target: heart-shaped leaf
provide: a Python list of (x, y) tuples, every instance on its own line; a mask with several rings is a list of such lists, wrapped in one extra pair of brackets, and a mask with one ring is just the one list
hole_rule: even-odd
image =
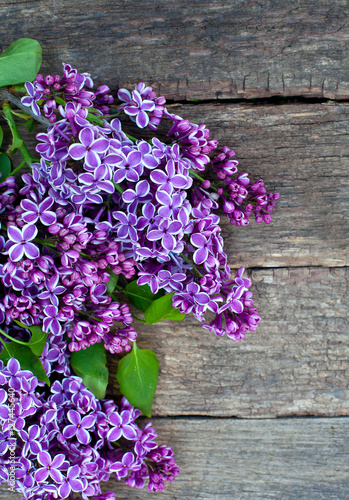
[(99, 399), (104, 398), (108, 382), (109, 373), (106, 364), (106, 352), (103, 343), (98, 343), (89, 346), (88, 348), (73, 352), (71, 358), (71, 365), (76, 375), (82, 378), (84, 385)]
[(126, 286), (125, 292), (129, 299), (132, 304), (138, 309), (144, 312), (151, 304), (155, 300), (163, 295), (163, 290), (160, 290), (157, 294), (153, 294), (149, 286), (147, 285), (138, 285), (136, 281), (133, 281)]
[(168, 319), (178, 321), (180, 321), (186, 316), (182, 314), (172, 306), (172, 301), (173, 293), (167, 294), (153, 301), (147, 309), (144, 314), (146, 323), (150, 325), (157, 322), (163, 321), (164, 319)]
[(32, 351), (29, 347), (13, 342), (7, 343), (3, 342), (3, 349), (0, 355), (0, 359), (6, 364), (11, 358), (15, 358), (19, 361), (22, 370), (28, 370), (32, 372), (39, 380), (45, 382), (50, 386), (50, 381), (40, 360)]
[(119, 361), (117, 373), (116, 377), (119, 384), (121, 393), (125, 396), (132, 405), (140, 409), (146, 416), (150, 417), (152, 404), (155, 393), (158, 377), (159, 363), (154, 352), (150, 350), (139, 349), (134, 341), (132, 351)]
[(14, 320), (18, 325), (29, 330), (32, 334), (30, 341), (27, 344), (34, 354), (41, 357), (47, 338), (47, 333), (43, 332), (41, 326), (35, 325), (30, 327), (16, 320)]
[(181, 313), (179, 310), (174, 308), (172, 312), (168, 315), (166, 317), (167, 320), (176, 321), (181, 321), (185, 318), (186, 314), (185, 313)]
[(0, 174), (1, 172), (0, 182), (3, 182), (11, 173), (11, 162), (9, 158), (4, 152), (0, 152)]
[(107, 271), (110, 275), (110, 280), (107, 284), (107, 292), (108, 294), (112, 294), (114, 291), (117, 284), (119, 275), (115, 274), (111, 269), (106, 269)]
[(42, 49), (38, 41), (28, 38), (22, 38), (12, 43), (7, 50), (0, 54), (0, 87), (17, 84), (29, 81), (33, 81), (38, 73), (42, 62)]

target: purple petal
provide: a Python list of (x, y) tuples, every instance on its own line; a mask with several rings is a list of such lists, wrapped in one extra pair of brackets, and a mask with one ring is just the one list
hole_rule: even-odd
[(82, 129), (79, 135), (79, 139), (82, 144), (84, 144), (84, 146), (88, 147), (93, 143), (94, 139), (94, 134), (91, 128), (87, 127)]
[(38, 220), (39, 216), (38, 214), (33, 212), (28, 212), (30, 213), (24, 213), (22, 216), (23, 220), (27, 223), (34, 223)]
[(188, 180), (185, 176), (181, 175), (175, 175), (171, 180), (172, 185), (176, 188), (183, 188), (187, 187), (188, 181)]
[[(81, 426), (85, 428), (86, 429), (92, 427), (94, 424), (96, 419), (95, 416), (91, 415), (84, 416), (81, 422)], [(106, 287), (105, 285), (98, 285), (103, 287), (103, 292), (105, 291)], [(96, 295), (98, 295), (97, 286), (95, 291), (96, 293)]]
[(176, 234), (179, 233), (182, 228), (182, 224), (178, 221), (173, 221), (169, 224), (168, 228), (168, 232), (172, 234)]
[(147, 180), (144, 180), (137, 183), (136, 188), (137, 195), (140, 197), (144, 197), (145, 196), (149, 193), (150, 189), (150, 188), (149, 184)]
[(104, 138), (99, 138), (101, 139), (97, 139), (93, 144), (91, 149), (92, 149), (97, 153), (103, 153), (108, 149), (109, 145), (109, 140)]
[(42, 214), (40, 218), (40, 219), (43, 225), (49, 226), (55, 223), (56, 221), (56, 215), (52, 212), (48, 211), (43, 213)]
[(86, 148), (84, 145), (80, 144), (74, 144), (70, 146), (69, 151), (69, 155), (75, 160), (79, 160), (83, 158), (86, 154), (87, 149)]
[(205, 246), (207, 242), (206, 238), (201, 234), (200, 233), (196, 233), (191, 236), (191, 243), (195, 246), (200, 248)]
[(20, 244), (16, 244), (11, 247), (9, 251), (9, 256), (12, 261), (12, 262), (16, 262), (22, 259), (22, 258), (24, 254), (24, 245)]
[(141, 110), (140, 111), (137, 115), (136, 119), (136, 123), (139, 128), (144, 128), (148, 125), (149, 121), (149, 117), (145, 111)]
[(137, 434), (135, 430), (132, 426), (128, 425), (124, 425), (122, 428), (123, 430), (123, 434), (125, 438), (131, 440), (136, 438)]
[(49, 197), (47, 198), (41, 202), (40, 207), (40, 211), (46, 211), (51, 207), (53, 203), (53, 199)]
[(109, 419), (112, 425), (117, 426), (121, 425), (122, 423), (122, 419), (120, 415), (118, 413), (114, 412), (109, 417)]
[(137, 171), (135, 170), (126, 170), (126, 176), (127, 180), (133, 182), (137, 182), (139, 179), (139, 175)]
[(162, 241), (163, 247), (169, 251), (171, 251), (174, 249), (176, 242), (175, 238), (170, 234), (165, 234), (163, 237)]
[(136, 194), (134, 190), (130, 189), (129, 189), (125, 191), (124, 192), (122, 195), (122, 199), (123, 199), (125, 203), (130, 203), (134, 201), (136, 197)]
[(127, 157), (127, 160), (130, 167), (134, 167), (140, 164), (142, 158), (140, 153), (136, 151), (132, 151)]
[(24, 249), (25, 253), (29, 259), (35, 259), (39, 257), (40, 256), (40, 252), (38, 248), (32, 243), (31, 242), (27, 242), (26, 244), (25, 242)]
[(119, 89), (118, 94), (118, 98), (121, 100), (125, 102), (128, 102), (132, 100), (132, 99), (131, 95), (129, 91), (125, 89)]
[(162, 238), (163, 234), (164, 234), (163, 231), (157, 230), (152, 230), (148, 232), (147, 237), (149, 240), (154, 241)]
[(156, 197), (158, 201), (162, 204), (166, 206), (170, 206), (172, 201), (171, 198), (167, 192), (160, 190), (156, 192)]
[(154, 183), (159, 184), (163, 184), (167, 181), (167, 177), (165, 173), (163, 171), (159, 170), (153, 170), (150, 175), (151, 178)]
[(101, 164), (101, 160), (98, 154), (93, 149), (89, 149), (86, 154), (85, 161), (86, 165), (91, 168), (95, 169), (96, 168)]
[(29, 200), (22, 200), (21, 205), (23, 209), (27, 211), (34, 212), (36, 213), (38, 210), (37, 206), (33, 201)]
[(8, 362), (7, 364), (7, 368), (8, 370), (13, 376), (17, 374), (17, 373), (20, 369), (20, 365), (17, 359), (13, 358), (11, 358)]
[(77, 428), (76, 425), (67, 425), (63, 430), (63, 436), (68, 439), (72, 438), (76, 433)]
[(77, 411), (73, 410), (69, 410), (68, 415), (67, 415), (70, 422), (72, 422), (72, 424), (79, 425), (81, 422), (81, 417), (79, 413)]
[(10, 240), (14, 242), (19, 243), (23, 240), (22, 233), (16, 226), (11, 225), (11, 226), (8, 227), (8, 236)]
[(86, 445), (87, 444), (91, 441), (91, 437), (89, 433), (83, 428), (81, 427), (77, 429), (76, 436), (79, 442)]
[(51, 467), (59, 469), (62, 465), (65, 459), (65, 455), (63, 454), (59, 454), (57, 455), (56, 455), (52, 462)]
[(23, 227), (22, 232), (23, 236), (23, 240), (28, 241), (29, 241), (35, 238), (38, 232), (38, 230), (36, 226), (32, 224), (28, 224)]
[(147, 111), (149, 112), (154, 110), (155, 106), (155, 103), (153, 101), (149, 100), (144, 100), (142, 103), (141, 108), (142, 106), (142, 110)]
[(49, 453), (45, 451), (41, 451), (38, 455), (37, 460), (38, 458), (39, 463), (45, 467), (50, 466), (51, 464), (51, 457)]
[(58, 493), (59, 491), (59, 498), (63, 499), (67, 497), (69, 494), (71, 490), (71, 487), (68, 481), (65, 480), (63, 476), (63, 482), (59, 488)]
[(63, 479), (63, 475), (62, 474), (59, 470), (55, 469), (51, 469), (50, 471), (50, 475), (54, 481), (58, 483), (62, 483)]
[[(45, 481), (48, 476), (48, 470), (45, 468), (39, 468), (35, 473), (35, 480), (36, 482), (40, 482)], [(41, 452), (39, 453), (43, 453), (45, 452)]]
[(193, 256), (193, 259), (196, 264), (201, 264), (207, 260), (208, 255), (208, 251), (206, 247), (202, 247), (204, 248), (198, 248), (200, 249), (196, 250)]
[(121, 428), (117, 427), (115, 427), (110, 430), (107, 435), (107, 440), (112, 441), (110, 442), (116, 441), (121, 437), (122, 433), (122, 432)]

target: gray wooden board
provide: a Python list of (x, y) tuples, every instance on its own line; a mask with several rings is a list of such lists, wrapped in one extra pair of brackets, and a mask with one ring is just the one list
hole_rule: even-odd
[[(170, 109), (195, 123), (205, 123), (209, 127), (212, 137), (217, 138), (221, 146), (226, 145), (235, 150), (240, 172), (250, 172), (253, 182), (262, 176), (268, 189), (282, 194), (273, 215), (273, 221), (269, 226), (252, 221), (249, 227), (238, 228), (230, 224), (226, 216), (222, 215), (222, 224), (225, 247), (230, 263), (236, 267), (323, 266), (344, 266), (348, 264), (349, 246), (349, 139), (348, 128), (349, 104), (299, 104), (273, 106), (229, 105), (225, 104), (171, 105)], [(30, 135), (32, 150), (34, 137)]]
[[(122, 483), (111, 481), (103, 486), (103, 491), (115, 491), (117, 500), (138, 500), (155, 498), (177, 500), (207, 499), (262, 500), (270, 499), (279, 500), (347, 500), (349, 496), (349, 443), (348, 439), (349, 425), (349, 418), (254, 420), (188, 418), (168, 419), (153, 419), (153, 423), (159, 435), (159, 442), (171, 445), (181, 472), (174, 482), (168, 483), (164, 492), (155, 495), (144, 490), (131, 489)], [(0, 492), (0, 500), (15, 500), (20, 496), (8, 492), (6, 485), (2, 485)]]
[[(252, 417), (268, 417), (298, 415), (336, 416), (349, 414), (349, 338), (348, 334), (349, 272), (347, 268), (294, 268), (296, 269), (253, 270), (252, 275), (255, 304), (263, 319), (255, 333), (247, 333), (246, 340), (235, 343), (226, 337), (220, 338), (202, 328), (196, 320), (188, 317), (182, 322), (165, 322), (148, 326), (139, 323), (134, 325), (139, 332), (139, 347), (155, 350), (160, 362), (160, 375), (153, 408), (153, 415), (198, 415)], [(110, 359), (111, 369), (111, 394), (117, 394), (115, 375), (117, 358), (113, 355)]]
[(61, 62), (69, 63), (83, 71), (91, 72), (99, 84), (106, 83), (114, 87), (145, 81), (174, 99), (247, 98), (275, 95), (291, 95), (324, 96), (332, 98), (347, 98), (349, 94), (348, 6), (346, 1), (308, 0), (249, 1), (193, 0), (189, 3), (185, 0), (146, 0), (139, 2), (132, 0), (84, 0), (77, 2), (65, 0), (10, 0), (0, 4), (1, 31), (0, 42), (4, 48), (19, 37), (33, 37), (43, 43), (45, 68), (55, 73)]

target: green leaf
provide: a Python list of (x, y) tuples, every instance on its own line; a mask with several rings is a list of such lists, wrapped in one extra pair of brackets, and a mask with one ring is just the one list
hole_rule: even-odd
[(107, 268), (106, 270), (110, 275), (110, 280), (107, 284), (107, 292), (108, 294), (112, 294), (117, 284), (119, 275), (115, 274), (112, 270)]
[(32, 336), (30, 340), (27, 344), (34, 354), (38, 356), (41, 356), (43, 350), (47, 339), (47, 333), (43, 332), (41, 327), (39, 325), (35, 325), (30, 327), (16, 320), (15, 321), (18, 325), (24, 328), (29, 329), (32, 334)]
[(0, 54), (0, 87), (17, 84), (29, 81), (33, 81), (38, 73), (42, 62), (42, 50), (38, 41), (28, 38), (23, 38), (16, 41), (9, 46), (7, 50)]
[(83, 349), (72, 353), (71, 358), (71, 365), (76, 375), (82, 378), (84, 385), (99, 399), (104, 398), (108, 382), (109, 373), (106, 364), (106, 352), (103, 343), (98, 343), (89, 346), (87, 349)]
[(0, 127), (0, 147), (1, 147), (3, 140), (3, 130), (1, 126)]
[(161, 290), (156, 294), (152, 294), (150, 287), (147, 285), (138, 285), (136, 281), (133, 281), (126, 286), (125, 292), (129, 299), (132, 304), (138, 309), (142, 311), (146, 311), (153, 301), (162, 296), (164, 292)]
[(136, 343), (133, 343), (133, 347), (132, 351), (120, 360), (116, 377), (119, 384), (121, 393), (125, 396), (132, 405), (140, 409), (146, 416), (151, 417), (151, 409), (158, 378), (159, 363), (154, 352), (148, 350), (144, 350), (137, 347)]
[(29, 347), (18, 344), (19, 343), (11, 342), (7, 343), (3, 342), (3, 349), (0, 355), (0, 359), (6, 364), (11, 358), (15, 358), (19, 361), (22, 370), (28, 370), (32, 372), (39, 380), (44, 382), (50, 387), (50, 381), (40, 360), (32, 351)]
[(0, 171), (1, 173), (0, 182), (3, 182), (11, 173), (11, 162), (9, 158), (4, 152), (0, 152)]
[(185, 318), (186, 314), (185, 313), (181, 313), (179, 310), (174, 308), (172, 312), (168, 315), (166, 317), (167, 320), (176, 321), (181, 321)]
[(172, 298), (174, 294), (173, 293), (167, 294), (160, 298), (152, 302), (145, 312), (145, 319), (146, 323), (150, 325), (154, 323), (159, 322), (165, 319), (169, 319), (178, 321), (182, 320), (184, 316), (172, 306)]

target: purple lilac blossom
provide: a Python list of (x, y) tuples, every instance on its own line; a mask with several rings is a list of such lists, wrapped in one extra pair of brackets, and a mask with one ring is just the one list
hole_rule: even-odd
[[(114, 497), (112, 492), (102, 493), (100, 484), (114, 475), (119, 482), (122, 478), (130, 487), (143, 488), (147, 480), (149, 491), (160, 491), (180, 473), (170, 447), (155, 443), (157, 435), (150, 422), (142, 429), (135, 422), (140, 413), (123, 398), (119, 407), (111, 400), (97, 399), (82, 383), (80, 377), (66, 376), (53, 383), (48, 394), (31, 372), (22, 370), (17, 360), (11, 358), (5, 367), (0, 360), (0, 438), (0, 484), (10, 480), (11, 464), (16, 461), (15, 478), (12, 488), (28, 500), (71, 498), (71, 492), (76, 492), (86, 500), (93, 499), (107, 500)], [(31, 404), (25, 408), (19, 403), (25, 395), (31, 399)], [(17, 431), (16, 439), (9, 429), (10, 418), (11, 428)], [(32, 392), (27, 392), (27, 381), (31, 382)]]

